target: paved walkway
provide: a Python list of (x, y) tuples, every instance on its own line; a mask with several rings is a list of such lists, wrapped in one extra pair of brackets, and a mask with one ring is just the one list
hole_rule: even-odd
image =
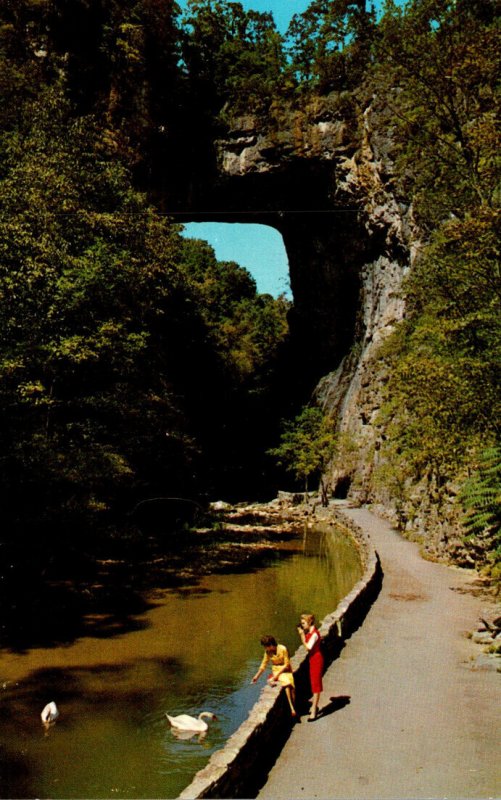
[(472, 580), (467, 572), (422, 560), (417, 546), (401, 538), (385, 522), (364, 509), (350, 509), (345, 512), (370, 535), (383, 563), (383, 588), (362, 625), (347, 642), (340, 656), (326, 672), (321, 703), (326, 713), (311, 724), (305, 719), (295, 727), (258, 797), (275, 800), (297, 798), (356, 798), (360, 800), (376, 798), (501, 798), (501, 674), (473, 668), (473, 660), (482, 650), (464, 635), (477, 627), (478, 617), (489, 605), (484, 601), (460, 590)]

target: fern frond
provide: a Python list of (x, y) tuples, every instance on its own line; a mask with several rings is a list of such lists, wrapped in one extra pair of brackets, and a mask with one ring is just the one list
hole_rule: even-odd
[(463, 521), (468, 533), (467, 538), (485, 532), (489, 532), (497, 538), (496, 534), (501, 530), (501, 446), (491, 446), (483, 451), (480, 456), (477, 471), (464, 485), (460, 495), (461, 502), (467, 513)]

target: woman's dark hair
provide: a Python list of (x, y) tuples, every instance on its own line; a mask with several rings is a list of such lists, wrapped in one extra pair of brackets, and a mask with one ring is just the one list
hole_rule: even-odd
[(269, 635), (264, 635), (263, 637), (262, 635), (260, 642), (262, 646), (267, 647), (271, 646), (276, 647), (277, 645), (276, 639), (273, 636)]

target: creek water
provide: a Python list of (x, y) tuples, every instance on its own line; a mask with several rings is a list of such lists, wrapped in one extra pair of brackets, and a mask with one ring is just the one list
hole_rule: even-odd
[[(287, 645), (292, 655), (299, 644), (295, 625), (302, 610), (311, 610), (320, 619), (335, 608), (360, 577), (361, 567), (356, 547), (342, 532), (324, 526), (275, 547), (257, 570), (208, 575), (192, 585), (148, 591), (148, 610), (138, 616), (137, 629), (124, 633), (82, 637), (65, 646), (39, 647), (20, 652), (0, 650), (0, 792), (1, 798), (175, 798), (248, 715), (265, 683), (265, 675), (256, 686), (249, 683), (263, 656), (259, 638), (268, 632)], [(203, 738), (177, 739), (169, 726), (164, 713), (197, 715), (203, 710), (213, 711), (218, 717)], [(39, 715), (46, 702), (55, 700), (61, 713), (57, 723), (45, 732)]]

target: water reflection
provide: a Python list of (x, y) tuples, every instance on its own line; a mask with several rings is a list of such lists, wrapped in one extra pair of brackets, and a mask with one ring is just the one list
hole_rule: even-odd
[[(212, 575), (179, 589), (160, 587), (145, 596), (145, 611), (138, 616), (138, 625), (127, 633), (105, 637), (83, 636), (65, 647), (32, 648), (26, 652), (0, 651), (0, 795), (5, 798), (110, 798), (175, 797), (246, 717), (263, 686), (249, 684), (261, 658), (260, 635), (271, 632), (294, 652), (298, 644), (295, 623), (300, 612), (308, 607), (320, 618), (333, 609), (359, 578), (360, 569), (356, 552), (344, 536), (330, 537), (319, 531), (269, 551), (263, 568), (246, 573)], [(205, 737), (177, 738), (171, 729), (164, 713), (197, 715), (204, 709), (217, 714)], [(49, 700), (56, 700), (61, 716), (45, 737), (39, 713)]]

